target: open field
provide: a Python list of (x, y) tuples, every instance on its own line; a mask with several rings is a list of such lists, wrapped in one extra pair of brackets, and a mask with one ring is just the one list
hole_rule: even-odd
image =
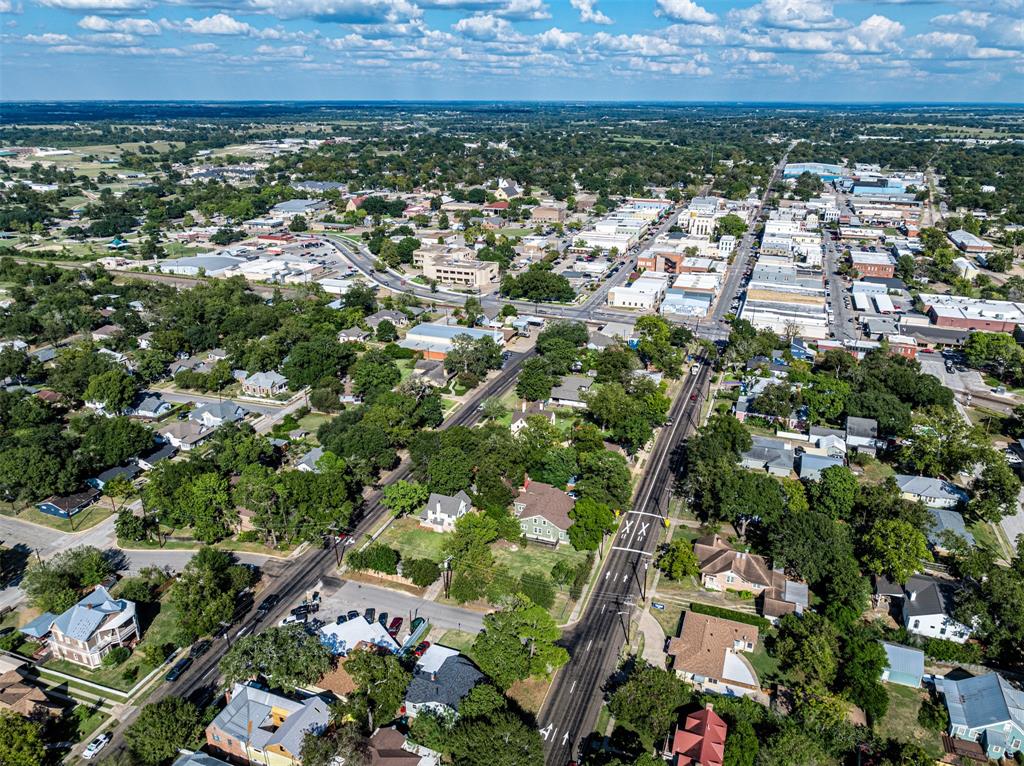
[(926, 692), (895, 684), (886, 683), (885, 687), (889, 694), (889, 707), (885, 716), (878, 724), (877, 728), (880, 735), (918, 744), (932, 757), (937, 759), (943, 754), (939, 734), (924, 729), (918, 722), (917, 717), (922, 702), (925, 698)]

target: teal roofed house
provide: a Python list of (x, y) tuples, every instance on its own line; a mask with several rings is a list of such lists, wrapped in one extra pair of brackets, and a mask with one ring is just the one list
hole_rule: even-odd
[(130, 246), (129, 244), (118, 237), (116, 237), (107, 244), (107, 249), (113, 250), (117, 250), (125, 248)]
[(99, 586), (62, 614), (56, 615), (47, 612), (20, 630), (33, 638), (42, 638), (48, 635), (48, 646), (53, 656), (90, 668), (99, 667), (105, 655), (113, 648), (133, 644), (139, 638), (140, 630), (134, 602), (123, 599), (114, 599), (104, 586)]
[(950, 718), (950, 735), (956, 738), (980, 743), (989, 758), (997, 760), (1005, 756), (1010, 757), (1024, 749), (1024, 692), (1014, 686), (997, 672), (957, 681), (942, 679), (938, 687), (944, 694)]

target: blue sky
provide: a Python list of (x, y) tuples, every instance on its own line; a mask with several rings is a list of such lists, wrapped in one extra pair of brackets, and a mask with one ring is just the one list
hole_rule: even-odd
[(915, 101), (1024, 101), (1024, 0), (542, 0), (0, 0), (0, 99), (391, 99)]

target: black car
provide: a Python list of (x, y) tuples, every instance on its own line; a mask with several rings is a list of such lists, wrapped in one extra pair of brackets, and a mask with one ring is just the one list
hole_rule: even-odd
[(366, 609), (363, 616), (369, 624), (370, 623), (374, 622), (375, 616), (375, 609), (371, 607)]
[(185, 657), (178, 661), (167, 674), (166, 680), (172, 682), (177, 680), (187, 669), (191, 665), (193, 661), (191, 657)]
[(386, 628), (388, 624), (388, 620), (389, 614), (386, 612), (381, 612), (378, 618), (378, 621), (380, 625)]
[(346, 615), (347, 620), (352, 620), (358, 618), (359, 614), (357, 610), (350, 610)]
[(336, 624), (340, 625), (348, 620), (348, 617), (345, 615), (338, 615), (337, 619), (336, 620)]
[(211, 642), (208, 640), (202, 640), (192, 646), (189, 656), (195, 658), (204, 654), (211, 646)]
[(263, 614), (268, 613), (280, 600), (280, 596), (276, 594), (272, 594), (263, 600), (258, 607), (257, 611)]

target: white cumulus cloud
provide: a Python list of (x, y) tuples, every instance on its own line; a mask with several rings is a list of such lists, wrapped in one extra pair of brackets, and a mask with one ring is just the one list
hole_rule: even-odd
[(453, 27), (454, 31), (466, 38), (482, 41), (492, 41), (501, 38), (508, 39), (516, 36), (517, 34), (511, 24), (506, 19), (487, 14), (467, 17), (459, 20)]
[(716, 16), (691, 0), (657, 0), (657, 6), (656, 15), (667, 17), (676, 21), (698, 24), (711, 24), (718, 20)]
[(153, 20), (141, 18), (118, 18), (112, 19), (94, 15), (87, 15), (78, 21), (77, 27), (92, 32), (114, 32), (145, 36), (152, 36), (161, 34), (160, 26)]
[(570, 0), (571, 6), (579, 12), (580, 21), (584, 23), (592, 23), (604, 25), (610, 25), (614, 21), (604, 13), (596, 8), (596, 0)]

